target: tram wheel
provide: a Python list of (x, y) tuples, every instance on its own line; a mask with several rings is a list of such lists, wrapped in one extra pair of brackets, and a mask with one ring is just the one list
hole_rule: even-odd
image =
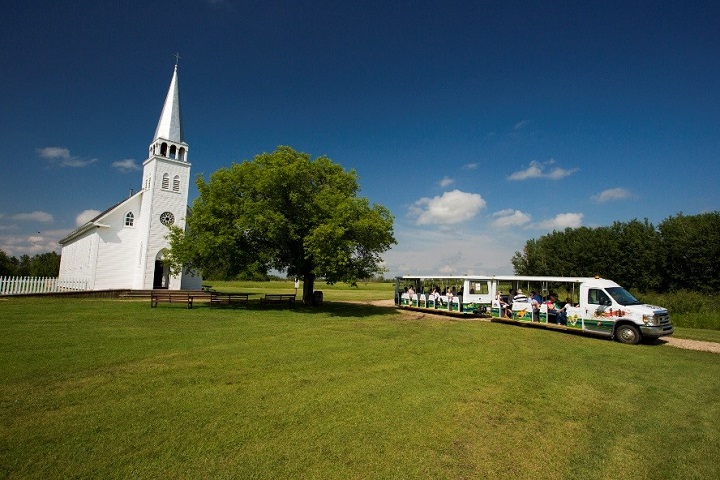
[(641, 340), (641, 335), (639, 329), (633, 325), (625, 324), (617, 327), (615, 334), (615, 338), (621, 343), (628, 344), (636, 344)]

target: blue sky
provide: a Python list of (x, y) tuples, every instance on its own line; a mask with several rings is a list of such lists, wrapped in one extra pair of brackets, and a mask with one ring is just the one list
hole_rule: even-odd
[(398, 245), (384, 256), (389, 274), (466, 273), (512, 273), (510, 258), (530, 239), (566, 227), (608, 225), (637, 218), (657, 223), (680, 212), (691, 215), (720, 209), (720, 2), (603, 2), (301, 1), (143, 1), (4, 2), (0, 9), (0, 158), (0, 249), (13, 256), (59, 250), (57, 241), (93, 214), (122, 200), (141, 184), (141, 169), (160, 114), (178, 51), (180, 94), (192, 173), (207, 176), (217, 169), (285, 144), (314, 156), (323, 155), (358, 173), (363, 196), (392, 210)]

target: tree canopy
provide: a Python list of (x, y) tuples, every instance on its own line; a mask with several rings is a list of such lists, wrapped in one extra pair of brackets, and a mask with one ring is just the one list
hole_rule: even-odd
[(49, 277), (54, 277), (58, 276), (60, 263), (60, 256), (55, 252), (49, 252), (41, 254), (37, 254), (32, 257), (28, 255), (21, 255), (20, 258), (8, 256), (4, 251), (0, 250), (0, 276), (26, 276)]
[(691, 216), (678, 215), (664, 220), (657, 228), (647, 221), (616, 222), (610, 227), (564, 229), (526, 242), (523, 252), (516, 252), (512, 259), (515, 274), (522, 275), (601, 276), (615, 280), (628, 288), (659, 291), (690, 289), (698, 291), (717, 291), (720, 287), (720, 278), (717, 274), (720, 269), (720, 211)]
[(251, 161), (236, 163), (212, 173), (207, 183), (200, 175), (196, 181), (200, 196), (193, 203), (185, 231), (173, 227), (170, 234), (170, 251), (166, 258), (175, 273), (180, 267), (200, 270), (205, 277), (235, 278), (238, 274), (252, 272), (265, 274), (274, 269), (304, 279), (303, 302), (308, 303), (312, 301), (314, 279), (320, 276), (329, 283), (344, 281), (350, 282), (382, 272), (380, 254), (388, 250), (396, 242), (393, 236), (393, 217), (388, 209), (357, 196), (359, 187), (355, 170), (347, 171), (324, 156), (313, 158), (282, 145), (273, 152), (258, 155)]
[(662, 253), (663, 267), (665, 272), (664, 283), (667, 290), (674, 290), (683, 288), (701, 291), (709, 291), (716, 292), (720, 291), (720, 212), (716, 211), (692, 216), (686, 216), (681, 213), (662, 222), (659, 226), (659, 232), (663, 239)]

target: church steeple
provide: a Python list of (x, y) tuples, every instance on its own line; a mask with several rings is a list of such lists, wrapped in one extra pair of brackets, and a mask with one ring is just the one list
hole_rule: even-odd
[(187, 154), (188, 146), (185, 142), (182, 124), (182, 117), (179, 96), (177, 62), (174, 71), (170, 85), (155, 133), (153, 142), (150, 147), (150, 156), (157, 155), (182, 161), (187, 163)]
[(182, 125), (182, 118), (179, 98), (179, 94), (177, 74), (177, 65), (176, 63), (173, 75), (160, 118), (156, 130), (154, 140), (161, 138), (178, 143), (184, 142), (184, 137)]
[(172, 275), (167, 265), (163, 263), (169, 247), (168, 234), (170, 225), (184, 230), (187, 215), (191, 165), (187, 158), (188, 147), (183, 134), (178, 83), (178, 68), (176, 64), (154, 137), (149, 149), (149, 156), (143, 163), (143, 188), (135, 228), (138, 238), (140, 255), (136, 263), (133, 287), (138, 289), (157, 288), (179, 289), (185, 285), (190, 277), (186, 273)]

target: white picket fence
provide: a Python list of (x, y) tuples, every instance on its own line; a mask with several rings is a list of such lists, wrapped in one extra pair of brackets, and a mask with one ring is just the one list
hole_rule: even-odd
[(83, 291), (88, 289), (88, 281), (85, 279), (70, 279), (54, 277), (0, 277), (0, 295), (13, 295), (43, 293), (51, 293), (73, 291)]

